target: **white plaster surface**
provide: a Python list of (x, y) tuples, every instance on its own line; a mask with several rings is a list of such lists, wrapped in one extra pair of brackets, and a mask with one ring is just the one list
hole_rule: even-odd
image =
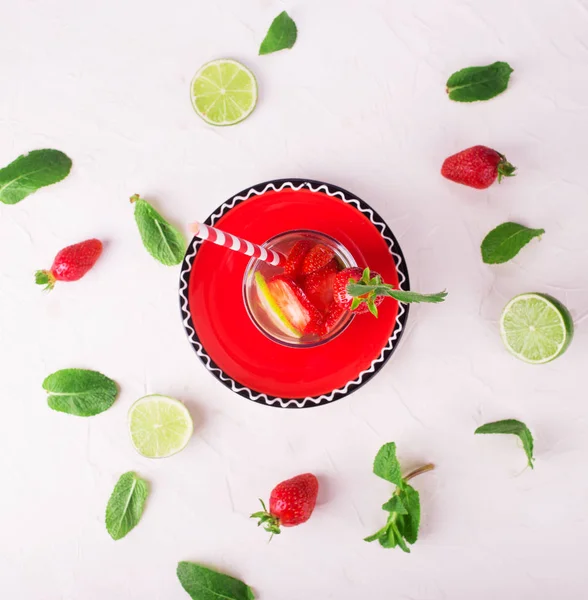
[[(174, 575), (178, 560), (200, 560), (243, 579), (268, 600), (580, 600), (587, 597), (586, 548), (588, 525), (586, 356), (588, 348), (588, 183), (588, 3), (584, 0), (402, 0), (180, 0), (156, 1), (3, 0), (0, 23), (0, 165), (34, 148), (56, 147), (75, 161), (70, 177), (14, 206), (0, 206), (0, 597), (14, 600), (180, 600), (187, 597)], [(151, 199), (177, 224), (204, 218), (226, 198), (249, 185), (277, 177), (307, 177), (339, 184), (368, 201), (390, 224), (406, 255), (414, 290), (451, 292), (445, 305), (413, 307), (401, 349), (366, 387), (329, 407), (288, 412), (256, 405), (229, 392), (203, 368), (187, 342), (178, 311), (178, 270), (157, 264), (142, 248), (127, 198), (136, 191)], [(502, 347), (496, 322), (507, 299), (524, 291), (546, 291), (567, 304), (576, 322), (576, 336), (565, 357), (535, 368), (513, 359)], [(371, 462), (380, 445), (394, 439), (405, 467), (432, 460), (438, 469), (414, 481), (421, 494), (423, 516), (420, 538), (410, 555), (361, 541), (382, 524), (389, 486), (371, 474)], [(243, 61), (258, 75), (259, 105), (249, 120), (231, 128), (211, 129), (194, 114), (188, 97), (191, 77), (204, 61), (225, 56)], [(152, 391), (178, 397), (188, 405), (196, 424), (194, 437), (182, 454), (153, 462), (136, 455), (126, 435), (126, 412), (135, 399)], [(47, 374), (70, 365), (100, 370), (118, 381), (122, 393), (110, 411), (86, 420), (48, 410), (41, 384)], [(306, 470), (318, 474), (322, 488), (317, 510), (307, 525), (286, 531), (270, 543), (248, 516), (278, 481)], [(479, 142), (500, 150), (519, 168), (518, 177), (484, 191), (469, 190), (440, 178), (443, 157)], [(133, 469), (150, 481), (152, 491), (140, 525), (124, 539), (114, 543), (104, 529), (104, 507), (119, 474)], [(448, 75), (459, 68), (506, 59), (515, 69), (508, 92), (490, 102), (467, 105), (449, 102), (443, 88)], [(58, 248), (95, 235), (106, 242), (105, 253), (88, 277), (45, 294), (32, 283), (34, 270), (48, 267)], [(480, 261), (479, 242), (490, 229), (507, 219), (546, 229), (546, 234), (507, 265), (489, 267)], [(521, 418), (536, 436), (536, 469), (525, 469), (525, 457), (514, 438), (472, 435), (478, 424), (503, 418)], [(286, 8), (299, 26), (295, 49), (258, 58), (256, 49), (274, 15)]]

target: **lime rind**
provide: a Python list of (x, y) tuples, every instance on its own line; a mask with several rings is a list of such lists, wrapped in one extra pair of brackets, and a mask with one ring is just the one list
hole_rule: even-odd
[(514, 297), (505, 307), (502, 314), (500, 324), (500, 331), (502, 339), (509, 352), (525, 362), (532, 364), (543, 364), (549, 362), (562, 355), (569, 345), (573, 336), (573, 323), (570, 313), (560, 302), (548, 295), (539, 293), (526, 293)]
[(193, 421), (186, 407), (176, 399), (161, 395), (153, 394), (139, 399), (131, 407), (128, 414), (128, 426), (132, 444), (139, 454), (148, 458), (162, 458), (172, 456), (185, 448), (193, 433)]
[(256, 79), (252, 72), (239, 62), (229, 59), (218, 59), (205, 64), (199, 70), (192, 79), (190, 90), (192, 105), (199, 116), (209, 124), (217, 126), (227, 126), (236, 124), (247, 118), (256, 107), (258, 92)]

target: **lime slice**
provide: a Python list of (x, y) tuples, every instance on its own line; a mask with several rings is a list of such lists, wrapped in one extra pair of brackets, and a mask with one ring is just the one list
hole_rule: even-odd
[(193, 432), (193, 424), (190, 414), (184, 405), (176, 399), (160, 395), (149, 395), (138, 400), (132, 405), (128, 415), (128, 425), (132, 442), (136, 450), (145, 457), (152, 458), (168, 457), (182, 450), (187, 444)]
[(573, 322), (569, 311), (555, 299), (547, 295), (536, 293), (527, 293), (514, 297), (506, 306), (503, 311), (500, 324), (501, 336), (506, 347), (515, 356), (528, 363), (535, 364), (540, 364), (548, 362), (558, 357), (566, 350), (570, 343), (573, 335)]
[(225, 59), (220, 59), (205, 64), (195, 75), (191, 84), (191, 98), (194, 109), (207, 123), (219, 126), (233, 125), (247, 118), (255, 108), (257, 100), (257, 84), (253, 73), (243, 65), (233, 60)]
[(276, 299), (272, 294), (265, 279), (261, 273), (255, 272), (255, 278), (257, 289), (257, 294), (262, 307), (275, 325), (283, 332), (287, 334), (298, 338), (302, 337), (302, 332), (292, 324), (285, 313), (280, 306)]

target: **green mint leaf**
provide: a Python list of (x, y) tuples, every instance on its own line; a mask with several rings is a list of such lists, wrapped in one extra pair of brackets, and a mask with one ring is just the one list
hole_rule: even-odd
[(496, 62), (487, 66), (465, 68), (451, 75), (447, 82), (447, 92), (451, 100), (462, 102), (468, 102), (488, 100), (498, 95), (506, 90), (510, 76), (513, 70), (507, 62)]
[(382, 504), (382, 509), (390, 513), (397, 513), (401, 515), (409, 514), (401, 499), (398, 493), (392, 496), (383, 506)]
[(232, 577), (195, 563), (189, 562), (179, 562), (177, 568), (177, 576), (183, 588), (190, 596), (194, 600), (254, 600), (255, 596), (251, 588), (241, 581)]
[(133, 472), (127, 472), (120, 477), (111, 495), (107, 505), (105, 521), (107, 531), (114, 540), (118, 540), (126, 536), (138, 523), (143, 512), (145, 502), (149, 492), (147, 482), (139, 477)]
[(182, 261), (187, 245), (184, 237), (179, 230), (170, 224), (146, 201), (135, 196), (131, 199), (135, 204), (135, 219), (144, 245), (148, 252), (157, 260), (167, 266), (177, 265)]
[(498, 226), (488, 233), (482, 242), (481, 247), (483, 262), (487, 264), (499, 264), (507, 262), (517, 255), (522, 248), (530, 242), (533, 238), (538, 237), (545, 233), (545, 229), (531, 229), (519, 224), (512, 222), (506, 222)]
[(413, 544), (417, 541), (420, 522), (420, 499), (419, 494), (410, 484), (406, 484), (398, 494), (406, 511), (406, 515), (401, 515), (397, 523), (398, 530), (408, 543)]
[(118, 393), (117, 385), (114, 381), (99, 372), (75, 368), (60, 370), (48, 376), (43, 383), (43, 388), (49, 393), (48, 400), (49, 407), (57, 411), (83, 417), (92, 416), (103, 412), (112, 406)]
[(295, 23), (287, 13), (286, 11), (282, 11), (273, 21), (266, 35), (259, 48), (259, 55), (263, 55), (275, 52), (284, 49), (288, 49), (292, 48), (296, 41), (297, 37), (297, 28)]
[(396, 456), (396, 445), (393, 441), (382, 446), (376, 455), (373, 466), (373, 470), (374, 474), (400, 487), (403, 483), (399, 461)]
[(7, 166), (0, 170), (0, 201), (6, 204), (16, 204), (29, 195), (41, 188), (61, 181), (69, 174), (72, 164), (72, 160), (62, 152), (54, 149), (35, 150), (20, 156)]
[(394, 298), (398, 301), (404, 303), (439, 303), (444, 301), (447, 295), (445, 291), (433, 294), (421, 294), (416, 292), (400, 290), (396, 290), (390, 284), (370, 285), (365, 285), (361, 283), (354, 283), (352, 280), (347, 286), (348, 293), (355, 298), (372, 292), (376, 296), (386, 296)]
[(521, 439), (524, 450), (527, 456), (529, 467), (533, 468), (533, 449), (534, 443), (532, 434), (526, 425), (520, 421), (512, 419), (508, 419), (500, 421), (488, 423), (476, 429), (475, 434), (512, 434), (516, 435)]

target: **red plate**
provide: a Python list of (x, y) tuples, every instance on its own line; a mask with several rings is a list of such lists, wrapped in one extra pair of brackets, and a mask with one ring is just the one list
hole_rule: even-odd
[[(269, 340), (252, 323), (245, 309), (242, 294), (243, 276), (249, 257), (194, 238), (191, 242), (183, 262), (180, 280), (180, 301), (182, 316), (190, 342), (208, 370), (225, 385), (245, 398), (272, 406), (300, 408), (329, 403), (351, 393), (370, 379), (392, 354), (404, 330), (409, 307), (387, 298), (379, 309), (378, 320), (368, 314), (356, 316), (349, 327), (334, 340), (314, 348), (288, 348)], [(409, 280), (405, 261), (397, 241), (384, 221), (363, 201), (339, 187), (315, 181), (294, 179), (266, 182), (243, 191), (225, 202), (205, 222), (255, 243), (262, 243), (276, 234), (289, 230), (308, 229), (326, 233), (341, 242), (353, 255), (360, 266), (368, 266), (381, 274), (387, 282), (409, 290)]]

